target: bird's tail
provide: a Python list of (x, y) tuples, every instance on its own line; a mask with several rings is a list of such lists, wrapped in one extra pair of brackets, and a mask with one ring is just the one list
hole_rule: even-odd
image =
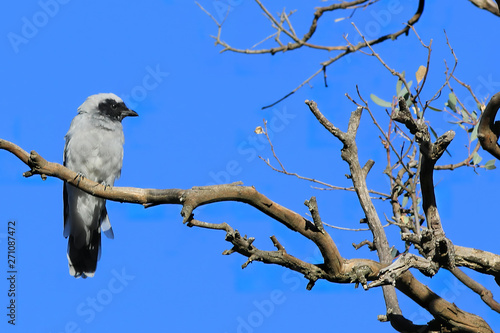
[(69, 266), (69, 274), (77, 278), (81, 276), (81, 277), (85, 278), (94, 276), (96, 270), (97, 262), (100, 256), (101, 240), (101, 234), (99, 228), (97, 230), (93, 230), (90, 237), (90, 241), (87, 245), (85, 242), (82, 246), (78, 247), (77, 243), (72, 235), (69, 236), (68, 241), (68, 247), (67, 254)]

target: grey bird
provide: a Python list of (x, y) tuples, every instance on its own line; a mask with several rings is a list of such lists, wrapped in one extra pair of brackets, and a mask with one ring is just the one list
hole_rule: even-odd
[[(65, 137), (66, 142), (64, 150), (64, 166), (78, 173), (80, 177), (84, 177), (107, 186), (113, 186), (116, 179), (120, 178), (123, 158), (124, 135), (121, 121), (128, 116), (139, 116), (136, 112), (129, 109), (119, 97), (110, 93), (102, 93), (88, 97), (84, 103), (78, 108), (78, 113), (74, 118)], [(94, 276), (101, 249), (101, 230), (110, 238), (114, 238), (106, 208), (106, 200), (88, 194), (70, 184), (64, 183), (63, 188), (64, 212), (64, 237), (68, 239), (67, 255), (70, 275), (85, 278)]]

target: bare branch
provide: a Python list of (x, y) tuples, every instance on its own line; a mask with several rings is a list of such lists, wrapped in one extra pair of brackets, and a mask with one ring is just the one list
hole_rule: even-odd
[[(348, 123), (348, 128), (347, 132), (343, 132), (334, 126), (320, 111), (315, 102), (306, 100), (305, 102), (309, 107), (311, 111), (318, 120), (325, 128), (342, 142), (344, 146), (341, 151), (341, 156), (348, 164), (350, 169), (352, 181), (361, 206), (366, 216), (366, 220), (373, 235), (373, 242), (377, 250), (377, 254), (382, 264), (386, 265), (390, 263), (392, 258), (387, 238), (373, 203), (370, 198), (366, 182), (366, 174), (359, 163), (357, 145), (355, 139), (357, 130), (361, 119), (362, 107), (358, 107), (355, 111), (352, 112)], [(382, 286), (386, 305), (387, 313), (396, 315), (398, 324), (403, 322), (409, 325), (407, 320), (402, 317), (402, 313), (400, 308), (395, 290), (393, 286)]]
[(288, 23), (289, 30), (284, 27), (282, 23), (278, 22), (276, 19), (259, 0), (255, 0), (256, 2), (277, 31), (276, 34), (283, 32), (294, 42), (284, 43), (279, 43), (277, 47), (256, 50), (250, 49), (240, 49), (232, 47), (221, 39), (221, 32), (222, 24), (220, 24), (205, 10), (199, 5), (214, 21), (218, 28), (218, 33), (216, 37), (212, 37), (216, 40), (216, 44), (224, 46), (221, 52), (229, 51), (246, 54), (261, 54), (268, 53), (273, 55), (278, 52), (284, 52), (294, 50), (305, 46), (310, 48), (331, 51), (341, 51), (334, 57), (321, 63), (321, 68), (290, 92), (272, 104), (263, 107), (263, 109), (271, 107), (282, 101), (292, 95), (302, 87), (307, 84), (320, 73), (325, 73), (327, 67), (346, 55), (357, 51), (368, 46), (368, 44), (373, 45), (389, 40), (394, 40), (403, 34), (407, 34), (411, 26), (418, 22), (423, 12), (425, 0), (419, 0), (419, 5), (414, 15), (406, 22), (408, 24), (403, 28), (395, 32), (381, 36), (372, 40), (354, 45), (350, 44), (334, 46), (321, 46), (308, 43), (309, 39), (313, 36), (317, 28), (318, 20), (322, 17), (324, 13), (340, 9), (354, 9), (360, 6), (368, 6), (378, 1), (357, 0), (335, 4), (329, 6), (317, 8), (312, 22), (307, 33), (300, 40), (298, 37), (289, 20), (289, 15), (284, 14), (283, 19)]
[(321, 112), (318, 108), (316, 102), (307, 100), (304, 103), (308, 105), (310, 109), (313, 114), (324, 127), (332, 134), (336, 137), (343, 143), (345, 144), (346, 139), (346, 133), (343, 132), (334, 126)]
[(478, 152), (480, 147), (480, 143), (478, 142), (472, 152), (467, 157), (467, 158), (460, 162), (454, 164), (440, 165), (434, 166), (434, 170), (454, 170), (460, 167), (470, 165), (474, 155)]
[[(246, 187), (235, 184), (194, 187), (188, 190), (176, 189), (145, 189), (126, 187), (115, 187), (105, 186), (83, 177), (59, 164), (47, 161), (34, 151), (29, 154), (13, 143), (0, 139), (0, 148), (11, 152), (32, 169), (24, 174), (28, 177), (37, 174), (56, 177), (92, 195), (106, 199), (115, 201), (141, 204), (148, 207), (160, 204), (178, 204), (182, 205), (181, 213), (184, 223), (201, 226), (207, 228), (228, 230), (225, 224), (219, 225), (197, 222), (194, 218), (193, 211), (200, 206), (215, 202), (232, 201), (247, 203), (272, 218), (283, 224), (290, 229), (298, 232), (315, 243), (323, 254), (324, 260), (322, 267), (326, 274), (325, 278), (332, 281), (349, 281), (348, 277), (344, 267), (344, 261), (329, 234), (325, 232), (321, 232), (315, 225), (298, 214), (272, 201), (260, 193), (256, 191), (254, 187)], [(360, 259), (363, 266), (370, 262), (371, 272), (369, 279), (374, 279), (380, 267), (376, 262)], [(349, 272), (356, 263), (354, 259), (352, 266), (347, 268)], [(255, 256), (259, 254), (251, 253)]]
[(271, 21), (274, 25), (274, 27), (278, 30), (278, 34), (281, 30), (283, 32), (296, 42), (299, 42), (298, 38), (291, 32), (290, 32), (284, 28), (283, 28), (281, 23), (278, 23), (271, 13), (267, 10), (259, 0), (255, 0), (255, 2), (259, 5), (262, 10)]
[(310, 200), (306, 200), (304, 204), (308, 207), (316, 227), (320, 232), (325, 233), (323, 223), (319, 214), (318, 209), (317, 201), (315, 196), (312, 196)]
[(415, 137), (416, 141), (419, 145), (422, 156), (420, 173), (423, 203), (423, 207), (429, 228), (433, 231), (428, 243), (431, 244), (428, 252), (423, 254), (428, 258), (445, 266), (450, 268), (454, 268), (454, 248), (450, 241), (446, 239), (445, 235), (438, 212), (434, 190), (433, 173), (435, 164), (442, 155), (454, 136), (454, 132), (450, 130), (437, 139), (435, 143), (431, 142), (427, 125), (420, 119), (414, 120), (410, 112), (404, 99), (400, 97), (399, 104), (399, 109), (393, 113), (392, 118), (393, 119), (404, 124)]
[(188, 226), (192, 227), (194, 226), (211, 229), (220, 230), (226, 230), (226, 235), (225, 240), (233, 244), (233, 249), (223, 251), (223, 255), (229, 255), (236, 252), (249, 258), (241, 267), (246, 268), (252, 261), (259, 261), (268, 264), (276, 264), (301, 273), (310, 281), (315, 281), (326, 277), (326, 273), (316, 265), (310, 264), (288, 254), (273, 235), (271, 239), (279, 251), (265, 251), (257, 249), (253, 244), (255, 238), (244, 236), (242, 238), (241, 234), (226, 223), (216, 224), (204, 222), (193, 219), (188, 219)]
[[(341, 227), (329, 224), (323, 221), (323, 223), (324, 225), (334, 229), (346, 231), (352, 231), (356, 232), (363, 231), (372, 231), (368, 228), (349, 228)], [(390, 223), (386, 223), (388, 224), (383, 225), (384, 228), (390, 225)]]
[[(264, 120), (264, 131), (261, 133), (265, 134), (267, 140), (269, 144), (274, 158), (278, 163), (281, 169), (276, 168), (270, 163), (269, 159), (265, 159), (261, 156), (258, 157), (267, 164), (272, 170), (286, 175), (293, 176), (299, 179), (308, 181), (322, 185), (326, 187), (331, 190), (336, 190), (355, 191), (354, 187), (344, 187), (332, 185), (327, 183), (320, 180), (302, 176), (296, 173), (287, 171), (284, 165), (281, 161), (277, 155), (273, 144), (268, 134), (267, 126), (267, 122), (268, 121)], [(384, 200), (389, 198), (389, 195), (384, 193), (373, 190), (369, 190), (370, 193), (381, 196), (375, 199), (380, 199)], [(365, 166), (366, 168), (366, 173), (368, 173), (374, 162), (369, 160)]]
[(431, 313), (434, 317), (442, 322), (452, 322), (448, 319), (452, 317), (453, 328), (459, 332), (494, 332), (483, 319), (476, 315), (468, 313), (460, 309), (453, 303), (449, 303), (434, 293), (426, 286), (422, 284), (417, 280), (408, 272), (405, 272), (400, 278), (396, 280), (396, 287), (404, 293), (418, 304)]
[(484, 9), (488, 11), (497, 16), (500, 16), (500, 12), (499, 9), (500, 5), (500, 1), (496, 0), (496, 3), (491, 0), (469, 0), (470, 2), (481, 9)]
[(500, 287), (500, 255), (485, 251), (482, 250), (455, 245), (455, 257), (456, 265), (462, 267), (466, 267), (481, 273), (490, 275), (494, 276), (497, 283)]
[(370, 42), (367, 41), (365, 37), (360, 31), (354, 23), (350, 23), (354, 26), (355, 29), (363, 40), (366, 45), (372, 52), (371, 54), (367, 54), (367, 55), (376, 57), (383, 66), (393, 75), (398, 77), (401, 82), (403, 82), (404, 85), (409, 93), (411, 93), (410, 87), (409, 86), (405, 78), (402, 74), (395, 70), (389, 67), (383, 60), (378, 53), (375, 52), (370, 43)]
[(352, 243), (353, 247), (357, 250), (362, 247), (362, 246), (367, 245), (367, 246), (370, 250), (371, 251), (375, 251), (376, 249), (372, 241), (364, 240), (358, 244)]
[(483, 286), (468, 276), (462, 271), (456, 267), (450, 270), (455, 277), (476, 293), (481, 296), (481, 299), (493, 310), (500, 313), (500, 304), (495, 301), (492, 294), (490, 290), (488, 290)]
[(434, 276), (439, 268), (433, 261), (415, 255), (410, 253), (405, 253), (400, 255), (397, 260), (390, 265), (384, 268), (380, 271), (379, 279), (369, 284), (368, 287), (371, 288), (390, 284), (395, 285), (397, 279), (409, 269), (412, 268), (416, 268), (426, 276)]
[(500, 106), (500, 93), (496, 93), (490, 100), (485, 109), (481, 118), (478, 129), (478, 134), (477, 136), (480, 142), (482, 147), (496, 158), (500, 160), (500, 147), (498, 144), (498, 140), (500, 133), (500, 121), (495, 121), (495, 117)]
[[(296, 213), (273, 202), (258, 192), (252, 187), (244, 187), (237, 184), (196, 187), (188, 190), (174, 189), (159, 190), (155, 189), (142, 189), (126, 187), (107, 187), (85, 178), (81, 178), (74, 172), (57, 163), (48, 162), (35, 152), (29, 154), (13, 143), (0, 139), (0, 148), (11, 152), (31, 168), (27, 176), (42, 174), (58, 178), (90, 194), (110, 200), (143, 204), (179, 204), (183, 206), (181, 213), (187, 225), (226, 231), (226, 240), (233, 244), (233, 249), (224, 251), (224, 255), (237, 252), (249, 257), (243, 268), (254, 260), (280, 265), (303, 273), (309, 281), (307, 288), (312, 288), (316, 280), (321, 278), (336, 283), (361, 283), (365, 288), (368, 281), (374, 281), (382, 267), (379, 263), (365, 259), (342, 259), (328, 233), (318, 232), (316, 226)], [(278, 251), (261, 251), (253, 245), (254, 238), (243, 237), (226, 223), (214, 224), (194, 219), (193, 210), (197, 207), (218, 201), (237, 201), (249, 204), (293, 230), (297, 231), (314, 242), (320, 249), (325, 259), (325, 263), (317, 265), (306, 263), (286, 253), (275, 237), (271, 238)], [(395, 282), (400, 289), (437, 318), (454, 322), (458, 328), (462, 322), (474, 323), (478, 328), (476, 332), (491, 332), (487, 324), (479, 318), (458, 309), (455, 305), (440, 298), (419, 282), (410, 273), (405, 273)], [(396, 303), (395, 310), (389, 310), (387, 314), (393, 324), (414, 325), (402, 317)], [(349, 128), (354, 128), (355, 119), (352, 124)], [(362, 172), (360, 166), (357, 174)], [(384, 288), (384, 295), (388, 296)], [(336, 266), (339, 270), (335, 271)]]

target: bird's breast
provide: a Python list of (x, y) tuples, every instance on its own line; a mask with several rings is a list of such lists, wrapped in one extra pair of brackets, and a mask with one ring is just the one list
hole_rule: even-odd
[(99, 128), (89, 128), (71, 133), (67, 146), (66, 157), (66, 165), (71, 169), (77, 172), (80, 172), (90, 179), (99, 182), (105, 182), (109, 185), (113, 185), (115, 180), (120, 176), (123, 157), (123, 145), (124, 141), (123, 132), (121, 128), (114, 130), (104, 129)]

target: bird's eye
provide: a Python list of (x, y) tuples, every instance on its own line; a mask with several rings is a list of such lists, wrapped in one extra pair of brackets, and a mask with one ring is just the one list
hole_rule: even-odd
[(114, 111), (117, 107), (117, 104), (113, 103), (111, 106), (111, 107)]

